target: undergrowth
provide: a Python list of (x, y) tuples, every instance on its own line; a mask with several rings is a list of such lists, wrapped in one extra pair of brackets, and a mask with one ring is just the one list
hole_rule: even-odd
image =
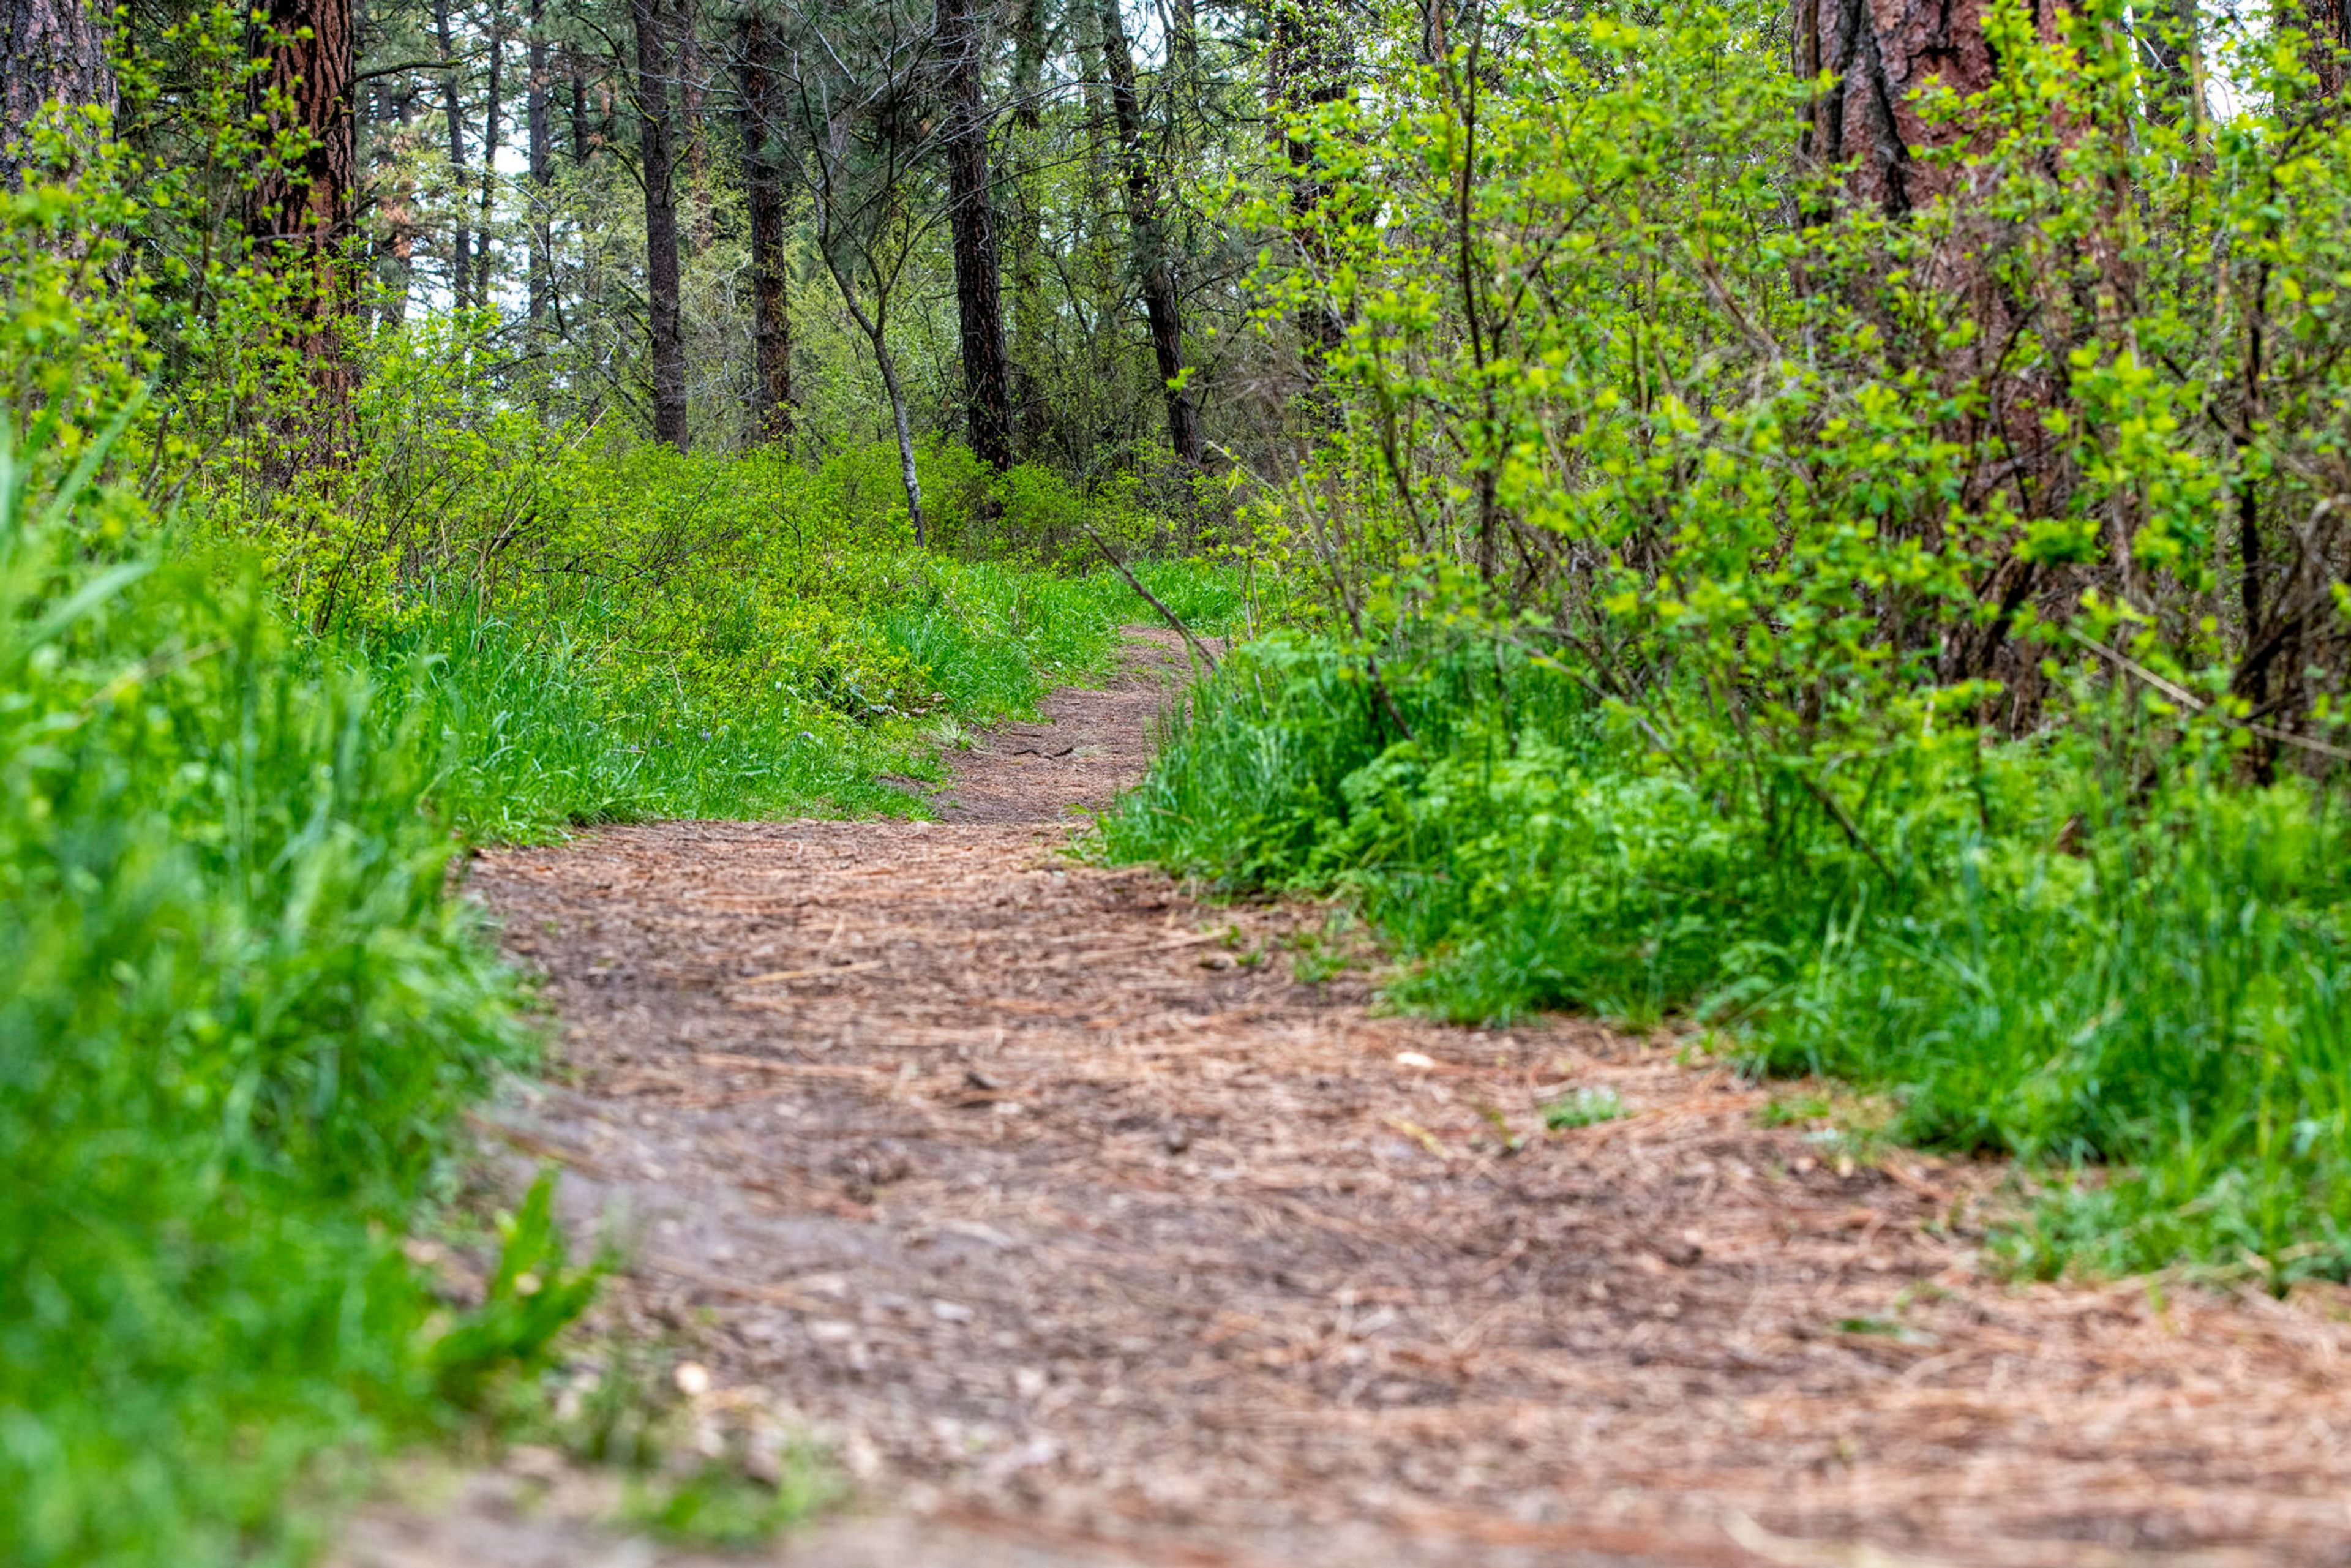
[(1168, 725), (1155, 769), (1100, 821), (1098, 853), (1158, 862), (1224, 888), (1348, 891), (1405, 960), (1390, 993), (1404, 1004), (1467, 1020), (1565, 1007), (1647, 1024), (1670, 1016), (1713, 1027), (1724, 1047), (1762, 1071), (1829, 1073), (1892, 1095), (1895, 1135), (1945, 1149), (2007, 1151), (2053, 1176), (2051, 1195), (2005, 1244), (2024, 1270), (2137, 1270), (2183, 1261), (2258, 1271), (2272, 1282), (2351, 1276), (2351, 967), (2345, 929), (2351, 833), (2334, 793), (2300, 778), (2252, 789), (2231, 777), (2228, 754), (2134, 750), (2129, 713), (2094, 707), (2060, 735), (1983, 747), (1883, 779), (1861, 821), (1840, 820), (1794, 787), (1739, 795), (1698, 785), (1554, 664), (1515, 647), (1429, 639), (1384, 661), (1384, 703), (1362, 664), (1325, 642), (1274, 638), (1247, 648)]

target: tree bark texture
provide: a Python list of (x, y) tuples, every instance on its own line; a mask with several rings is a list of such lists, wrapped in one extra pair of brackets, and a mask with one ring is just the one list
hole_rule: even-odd
[(2306, 61), (2317, 78), (2317, 97), (2330, 108), (2340, 99), (2351, 77), (2346, 67), (2351, 67), (2351, 4), (2344, 0), (2303, 0), (2299, 23), (2308, 36)]
[(1013, 204), (1008, 239), (1013, 292), (1010, 371), (1015, 433), (1019, 452), (1032, 455), (1045, 448), (1050, 434), (1050, 415), (1043, 393), (1040, 371), (1046, 357), (1047, 319), (1042, 287), (1040, 202), (1035, 166), (1042, 146), (1041, 88), (1046, 46), (1045, 0), (1019, 0), (1015, 11), (1015, 51), (1010, 121)]
[(477, 306), (487, 307), (494, 303), (491, 287), (493, 261), (492, 229), (494, 222), (497, 154), (502, 141), (503, 68), (507, 40), (503, 0), (489, 0), (488, 67), (486, 75), (484, 138), (479, 199), (479, 217), (475, 236), (473, 299)]
[(1803, 158), (1818, 168), (1851, 165), (1845, 177), (1849, 193), (1894, 218), (1902, 217), (1938, 193), (1949, 173), (1917, 161), (1916, 151), (1946, 143), (1961, 132), (1950, 126), (1929, 127), (1908, 95), (1933, 80), (1959, 94), (1976, 93), (1991, 87), (1995, 71), (1991, 47), (1982, 31), (1985, 0), (1795, 0), (1792, 32), (1796, 68), (1809, 79), (1827, 70), (1834, 79), (1812, 103), (1799, 145)]
[(668, 27), (658, 0), (630, 0), (637, 63), (637, 104), (647, 238), (646, 292), (654, 434), (657, 440), (683, 453), (688, 444), (685, 375), (681, 319), (679, 251), (674, 183), (674, 117), (668, 87), (673, 75)]
[(571, 157), (575, 165), (586, 165), (594, 143), (590, 119), (586, 73), (579, 57), (567, 48), (565, 54), (569, 82), (569, 111)]
[(46, 103), (99, 107), (111, 115), (120, 108), (117, 85), (108, 58), (104, 28), (80, 0), (0, 0), (0, 189), (16, 189), (24, 171), (22, 142)]
[(356, 186), (355, 19), (352, 0), (269, 0), (262, 15), (264, 68), (256, 81), (271, 131), (295, 133), (308, 142), (307, 150), (285, 163), (265, 162), (246, 196), (246, 227), (257, 258), (292, 287), (289, 307), (298, 318), (298, 339), (319, 390), (338, 394), (349, 389), (349, 370), (341, 340), (342, 318), (352, 302), (341, 251), (352, 234)]
[[(441, 77), (448, 154), (454, 184), (461, 191), (467, 184), (463, 107), (450, 16), (450, 0), (434, 0), (434, 22), (442, 67)], [(468, 306), (472, 274), (470, 233), (460, 215), (453, 230), (449, 266), (454, 305), (461, 310)], [(455, 210), (463, 214), (462, 202)]]
[(528, 319), (535, 335), (541, 330), (549, 309), (553, 281), (552, 237), (549, 193), (554, 174), (550, 114), (549, 47), (546, 34), (544, 0), (529, 0), (528, 15), (528, 76), (526, 110), (529, 177), (531, 252), (528, 277)]
[(1170, 444), (1179, 462), (1196, 468), (1202, 461), (1202, 441), (1195, 405), (1183, 380), (1182, 330), (1177, 280), (1162, 227), (1158, 183), (1144, 137), (1141, 103), (1132, 53), (1118, 0), (1101, 0), (1098, 8), (1105, 68), (1125, 180), (1128, 212), (1136, 268), (1155, 362), (1164, 387)]
[(976, 12), (975, 0), (937, 0), (936, 26), (944, 90), (943, 151), (948, 177), (949, 215), (957, 296), (968, 439), (975, 454), (995, 470), (1012, 466), (1011, 389), (1001, 302), (1000, 264), (988, 173), (988, 119), (981, 98), (986, 30)]
[(698, 254), (707, 249), (715, 238), (715, 217), (709, 177), (705, 118), (706, 80), (702, 64), (699, 28), (698, 0), (672, 0), (676, 7), (676, 75), (678, 82), (679, 138), (684, 178), (684, 197), (691, 209), (690, 232), (693, 249)]
[(793, 431), (792, 349), (790, 325), (780, 118), (777, 111), (778, 79), (771, 67), (774, 34), (763, 12), (755, 8), (742, 18), (737, 37), (742, 102), (746, 192), (749, 231), (754, 338), (754, 377), (747, 412), (750, 435), (755, 442), (789, 440)]

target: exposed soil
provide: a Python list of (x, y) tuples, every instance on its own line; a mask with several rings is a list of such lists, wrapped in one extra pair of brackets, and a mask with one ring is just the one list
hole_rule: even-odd
[[(681, 823), (607, 831), (569, 847), (486, 855), (472, 877), (565, 1022), (560, 1076), (500, 1113), (508, 1142), (564, 1164), (563, 1205), (576, 1235), (617, 1228), (632, 1248), (611, 1311), (687, 1336), (714, 1379), (707, 1401), (764, 1397), (825, 1438), (862, 1487), (863, 1510), (775, 1548), (775, 1560), (813, 1565), (1239, 1563), (2351, 1563), (2346, 1296), (2220, 1298), (2189, 1289), (2010, 1287), (1980, 1267), (1978, 1221), (2000, 1173), (1897, 1152), (1859, 1163), (1759, 1114), (1775, 1094), (1656, 1043), (1573, 1022), (1487, 1033), (1373, 1014), (1361, 966), (1321, 982), (1301, 942), (1322, 911), (1203, 904), (1155, 873), (1074, 863), (1069, 812), (1138, 771), (1176, 661), (1165, 640), (1140, 633), (1137, 664), (1110, 690), (1059, 694), (1048, 723), (1003, 728), (961, 760), (939, 822)], [(340, 1552), (350, 1568), (701, 1562), (597, 1532), (565, 1512), (561, 1488), (492, 1474), (361, 1519)], [(1541, 1107), (1578, 1090), (1614, 1091), (1624, 1117), (1546, 1134)]]

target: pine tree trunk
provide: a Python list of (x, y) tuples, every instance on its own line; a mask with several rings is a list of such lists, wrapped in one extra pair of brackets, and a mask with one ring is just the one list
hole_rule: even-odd
[(945, 120), (942, 137), (949, 186), (949, 214), (958, 306), (968, 437), (975, 455), (995, 470), (1011, 467), (1011, 392), (1000, 297), (1000, 267), (987, 165), (988, 122), (982, 100), (981, 68), (985, 37), (970, 0), (937, 0), (936, 34), (943, 58)]
[(526, 108), (529, 175), (531, 254), (528, 275), (528, 317), (534, 340), (542, 335), (551, 299), (553, 267), (549, 191), (553, 176), (549, 85), (549, 49), (546, 35), (544, 0), (528, 0), (528, 70)]
[(777, 84), (769, 62), (773, 36), (762, 12), (754, 8), (739, 23), (738, 44), (754, 322), (754, 376), (747, 411), (750, 438), (755, 442), (789, 441), (794, 426), (788, 257), (785, 253), (784, 182), (778, 139), (781, 129), (775, 104)]
[(271, 132), (299, 131), (310, 143), (308, 151), (287, 164), (264, 163), (246, 197), (246, 227), (257, 258), (289, 286), (288, 308), (297, 319), (294, 340), (308, 367), (313, 385), (328, 401), (339, 402), (348, 395), (352, 377), (343, 336), (353, 298), (343, 249), (352, 235), (356, 184), (356, 124), (352, 94), (357, 69), (352, 0), (271, 0), (261, 14), (267, 41), (256, 89), (287, 107), (266, 111)]
[[(441, 78), (449, 160), (454, 184), (461, 191), (467, 185), (462, 99), (450, 17), (450, 0), (434, 0), (434, 24), (442, 63)], [(454, 229), (449, 267), (454, 305), (461, 310), (468, 306), (472, 271), (470, 233), (460, 216)], [(462, 201), (454, 209), (462, 214)]]
[(684, 176), (684, 199), (690, 209), (689, 227), (692, 247), (697, 255), (708, 249), (715, 238), (715, 215), (711, 198), (705, 108), (706, 87), (700, 54), (698, 0), (674, 0), (677, 9), (676, 73), (679, 85), (679, 136)]
[(1144, 139), (1141, 106), (1131, 47), (1124, 31), (1119, 0), (1100, 0), (1099, 11), (1103, 55), (1124, 173), (1134, 252), (1155, 358), (1164, 389), (1170, 444), (1180, 463), (1196, 469), (1202, 462), (1202, 443), (1196, 409), (1183, 382), (1182, 330), (1176, 274), (1161, 229), (1157, 180)]
[(507, 42), (503, 0), (489, 0), (489, 49), (478, 220), (475, 240), (473, 301), (479, 307), (494, 305), (491, 287), (493, 262), (492, 230), (495, 220), (496, 162), (502, 140), (503, 65)]
[(0, 0), (0, 191), (18, 188), (23, 172), (21, 142), (46, 103), (54, 100), (68, 106), (96, 106), (113, 115), (120, 108), (117, 85), (108, 58), (104, 28), (80, 0)]
[(637, 101), (647, 241), (646, 281), (654, 434), (657, 440), (683, 453), (688, 445), (686, 393), (681, 318), (679, 252), (674, 184), (674, 112), (668, 92), (672, 66), (668, 30), (658, 0), (630, 0), (637, 61)]
[(594, 142), (589, 116), (587, 78), (578, 56), (567, 48), (565, 52), (569, 78), (569, 111), (570, 137), (570, 151), (575, 165), (583, 166), (588, 162)]
[(1897, 220), (1941, 192), (1949, 172), (1917, 160), (1915, 151), (1945, 144), (1966, 133), (1959, 125), (1929, 126), (1911, 95), (1933, 78), (1960, 95), (1983, 92), (1992, 85), (1995, 63), (1983, 31), (1984, 0), (1797, 0), (1792, 30), (1798, 73), (1811, 78), (1826, 69), (1835, 78), (1830, 89), (1813, 99), (1800, 142), (1801, 155), (1819, 168), (1853, 162), (1847, 186), (1854, 196)]

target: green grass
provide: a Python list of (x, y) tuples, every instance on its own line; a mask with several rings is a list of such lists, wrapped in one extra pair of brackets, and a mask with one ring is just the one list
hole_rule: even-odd
[[(864, 651), (883, 678), (861, 680), (835, 648), (766, 643), (751, 656), (700, 653), (694, 672), (653, 658), (622, 634), (627, 614), (611, 602), (570, 606), (562, 619), (530, 623), (460, 602), (374, 643), (369, 658), (383, 682), (413, 685), (425, 695), (431, 743), (442, 759), (434, 803), (474, 840), (540, 841), (581, 825), (623, 821), (921, 813), (928, 808), (894, 779), (940, 779), (940, 749), (996, 721), (1029, 716), (1055, 686), (1100, 681), (1115, 664), (1122, 624), (1152, 620), (1149, 608), (1109, 571), (1075, 579), (998, 563), (903, 557), (879, 576), (903, 586), (843, 608), (806, 641), (832, 637)], [(1229, 574), (1194, 562), (1144, 563), (1137, 573), (1188, 617), (1214, 631), (1237, 612)], [(837, 679), (828, 685), (805, 675), (830, 659)]]
[(1219, 886), (1346, 891), (1410, 965), (1391, 993), (1405, 1004), (1461, 1019), (1506, 1018), (1539, 1007), (1583, 1009), (1646, 1024), (1673, 1014), (1707, 1021), (1758, 1070), (1834, 1074), (1889, 1097), (1892, 1135), (1949, 1149), (2007, 1151), (2052, 1176), (2050, 1195), (2004, 1241), (2017, 1265), (2039, 1272), (2147, 1269), (2182, 1260), (2290, 1280), (2351, 1277), (2351, 835), (2335, 792), (2300, 781), (2260, 789), (2230, 780), (2224, 759), (2119, 768), (2093, 732), (1988, 748), (1975, 774), (1886, 789), (1866, 825), (1874, 859), (1799, 798), (1707, 791), (1676, 773), (1587, 702), (1581, 686), (1521, 657), (1437, 643), (1392, 656), (1384, 667), (1407, 741), (1353, 664), (1321, 643), (1278, 640), (1244, 652), (1168, 728), (1155, 770), (1101, 821), (1099, 854), (1155, 861)]
[(1627, 1113), (1619, 1096), (1613, 1089), (1583, 1088), (1545, 1105), (1543, 1111), (1544, 1127), (1553, 1131), (1582, 1128), (1620, 1119)]

